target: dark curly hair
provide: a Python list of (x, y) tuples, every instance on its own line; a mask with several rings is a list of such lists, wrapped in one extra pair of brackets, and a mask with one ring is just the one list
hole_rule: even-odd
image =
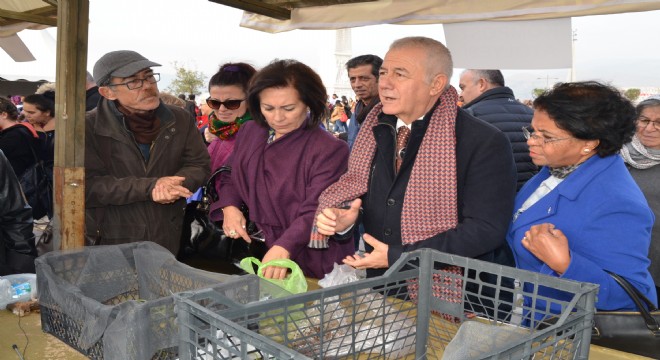
[(260, 109), (260, 93), (264, 90), (270, 88), (283, 88), (291, 86), (297, 91), (301, 101), (309, 108), (309, 119), (304, 129), (310, 129), (318, 127), (325, 117), (327, 93), (324, 85), (319, 75), (308, 66), (296, 60), (289, 59), (287, 60), (275, 60), (258, 72), (251, 81), (248, 97), (248, 103), (255, 121), (262, 126), (269, 127)]
[(611, 86), (594, 81), (559, 83), (535, 99), (533, 104), (534, 109), (545, 111), (558, 127), (570, 133), (573, 137), (584, 140), (599, 140), (599, 144), (595, 150), (599, 156), (603, 157), (617, 153), (625, 143), (630, 142), (636, 130), (636, 111), (632, 103), (617, 89)]
[(26, 96), (23, 101), (24, 105), (26, 103), (34, 105), (38, 110), (44, 112), (48, 112), (51, 117), (55, 117), (55, 93), (52, 91), (47, 91), (42, 94), (34, 94)]
[(7, 117), (11, 120), (17, 121), (19, 114), (17, 109), (15, 105), (10, 101), (8, 99), (0, 98), (0, 113), (7, 113)]

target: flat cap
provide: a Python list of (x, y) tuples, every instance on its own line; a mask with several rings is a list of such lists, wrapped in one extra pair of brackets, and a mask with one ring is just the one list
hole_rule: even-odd
[(120, 77), (122, 78), (131, 76), (144, 69), (156, 66), (160, 66), (162, 65), (149, 60), (135, 51), (125, 50), (119, 50), (110, 52), (102, 56), (96, 63), (93, 70), (93, 76), (98, 86), (106, 82), (112, 77)]

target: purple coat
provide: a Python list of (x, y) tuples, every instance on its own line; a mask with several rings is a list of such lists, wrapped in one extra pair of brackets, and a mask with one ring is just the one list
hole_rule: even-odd
[(233, 168), (231, 176), (222, 176), (222, 186), (219, 196), (218, 204), (220, 208), (231, 205), (238, 206), (242, 203), (246, 204), (250, 212), (250, 217), (264, 233), (267, 246), (279, 245), (290, 252), (291, 259), (298, 263), (306, 276), (320, 278), (332, 271), (334, 263), (341, 263), (343, 258), (354, 253), (354, 245), (352, 239), (342, 243), (332, 242), (329, 249), (312, 249), (307, 246), (320, 193), (337, 180), (347, 169), (349, 150), (347, 144), (320, 128), (306, 130), (300, 128), (267, 145), (268, 130), (253, 121), (245, 124), (239, 132), (233, 152), (226, 163)]
[[(211, 173), (214, 172), (225, 164), (234, 147), (237, 135), (227, 140), (222, 140), (218, 139), (213, 141), (209, 144), (208, 149), (211, 161)], [(211, 220), (216, 221), (222, 220), (222, 213), (216, 210), (220, 209), (218, 201), (210, 204), (210, 216)], [(217, 176), (214, 186), (216, 190), (216, 193), (220, 193), (220, 180)]]

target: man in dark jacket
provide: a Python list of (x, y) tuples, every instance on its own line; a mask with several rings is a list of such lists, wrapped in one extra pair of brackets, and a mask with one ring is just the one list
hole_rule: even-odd
[(393, 43), (385, 57), (379, 73), (379, 94), (382, 104), (376, 105), (363, 124), (349, 158), (349, 171), (320, 195), (316, 227), (311, 234), (310, 247), (324, 247), (328, 241), (342, 241), (344, 236), (351, 236), (350, 228), (356, 221), (361, 207), (367, 256), (349, 256), (343, 262), (357, 268), (366, 269), (369, 277), (380, 275), (404, 253), (420, 248), (430, 248), (454, 254), (494, 261), (495, 251), (506, 246), (504, 238), (511, 217), (515, 192), (515, 168), (509, 142), (503, 134), (492, 126), (471, 116), (457, 107), (458, 93), (449, 83), (453, 66), (449, 50), (438, 41), (423, 37), (402, 38)]
[(517, 187), (518, 191), (538, 170), (537, 166), (533, 164), (529, 155), (529, 149), (522, 131), (522, 127), (526, 127), (530, 125), (533, 114), (533, 110), (515, 99), (513, 92), (510, 88), (505, 86), (504, 78), (500, 70), (485, 70), (467, 69), (461, 74), (459, 84), (461, 91), (460, 97), (463, 102), (463, 109), (472, 115), (493, 125), (505, 133), (510, 140), (517, 170)]
[(97, 106), (101, 96), (98, 91), (98, 87), (91, 73), (87, 72), (86, 79), (86, 111), (89, 111), (93, 109)]
[(35, 269), (34, 260), (37, 255), (34, 239), (32, 210), (27, 204), (18, 180), (4, 153), (0, 149), (0, 276), (19, 273), (34, 273)]
[(377, 55), (360, 55), (349, 60), (346, 64), (346, 68), (351, 86), (357, 98), (355, 107), (348, 122), (347, 140), (351, 149), (356, 139), (361, 125), (369, 112), (380, 100), (378, 96), (378, 75), (380, 67), (382, 63), (382, 59)]
[(88, 245), (129, 243), (148, 240), (160, 244), (176, 255), (178, 251), (186, 197), (190, 196), (209, 177), (209, 155), (187, 110), (161, 103), (157, 86), (159, 75), (150, 68), (159, 65), (133, 51), (121, 50), (108, 53), (101, 57), (94, 66), (94, 75), (102, 98), (97, 108), (86, 114), (86, 146), (85, 159), (86, 181), (86, 241)]

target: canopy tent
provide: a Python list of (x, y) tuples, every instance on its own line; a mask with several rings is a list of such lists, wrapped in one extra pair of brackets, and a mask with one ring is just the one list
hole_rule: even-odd
[(18, 61), (8, 53), (6, 53), (0, 50), (0, 77), (10, 80), (47, 81), (54, 82), (56, 75), (56, 42), (55, 37), (56, 35), (54, 27), (49, 29), (35, 30), (28, 29), (17, 34), (14, 36), (20, 39), (34, 59), (30, 61)]
[(56, 5), (57, 1), (52, 0), (48, 1), (40, 0), (0, 0), (0, 47), (15, 61), (19, 62), (36, 60), (30, 50), (16, 33), (26, 29), (38, 30), (57, 25), (57, 9)]
[(299, 29), (339, 29), (381, 24), (443, 24), (445, 44), (451, 49), (455, 68), (517, 69), (570, 69), (573, 78), (573, 32), (571, 24), (571, 17), (580, 16), (656, 10), (660, 9), (660, 1), (636, 0), (503, 0), (493, 1), (471, 0), (386, 0), (366, 1), (344, 0), (208, 0), (245, 10), (240, 26), (267, 32), (276, 33)]
[[(275, 0), (208, 0), (215, 2), (254, 12), (245, 12), (240, 26), (273, 33), (301, 29), (336, 29), (381, 24), (431, 24), (438, 23), (447, 24), (463, 22), (529, 20), (564, 18), (580, 16), (656, 10), (660, 9), (660, 1), (638, 0), (503, 0), (493, 1), (471, 0), (404, 0), (350, 1), (334, 0), (335, 5), (328, 5), (328, 0), (307, 0), (297, 1)], [(275, 9), (288, 12), (289, 18), (276, 17)], [(258, 3), (262, 3), (262, 8), (256, 7)], [(266, 4), (271, 8), (263, 8)]]
[(47, 81), (39, 81), (17, 80), (8, 80), (4, 78), (0, 77), (0, 96), (15, 95), (19, 95), (26, 96), (34, 93), (40, 85)]

